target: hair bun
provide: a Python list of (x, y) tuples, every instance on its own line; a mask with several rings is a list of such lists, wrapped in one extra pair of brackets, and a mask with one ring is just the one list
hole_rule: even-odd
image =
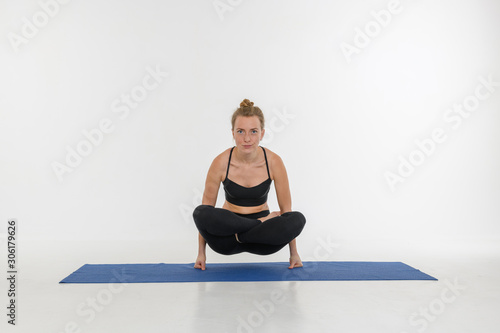
[(247, 99), (245, 99), (240, 103), (240, 107), (249, 107), (254, 105), (254, 103)]

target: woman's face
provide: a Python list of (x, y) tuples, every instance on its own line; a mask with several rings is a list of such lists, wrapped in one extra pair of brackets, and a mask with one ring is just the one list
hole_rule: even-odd
[(235, 121), (233, 132), (233, 137), (235, 141), (237, 147), (243, 152), (247, 151), (248, 152), (257, 148), (264, 135), (265, 130), (261, 129), (261, 125), (259, 120), (257, 116), (246, 117), (242, 116), (238, 116)]

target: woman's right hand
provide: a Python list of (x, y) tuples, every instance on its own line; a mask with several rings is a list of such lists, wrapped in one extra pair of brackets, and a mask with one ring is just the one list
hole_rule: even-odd
[(195, 268), (203, 270), (205, 270), (205, 268), (206, 256), (202, 254), (199, 254), (196, 260), (194, 267)]

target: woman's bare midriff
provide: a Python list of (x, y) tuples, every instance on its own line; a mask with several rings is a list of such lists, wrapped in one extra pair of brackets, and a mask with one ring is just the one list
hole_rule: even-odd
[(259, 206), (245, 207), (232, 204), (227, 201), (225, 201), (222, 207), (223, 208), (239, 214), (251, 214), (260, 212), (265, 210), (269, 210), (269, 207), (267, 203), (264, 204)]

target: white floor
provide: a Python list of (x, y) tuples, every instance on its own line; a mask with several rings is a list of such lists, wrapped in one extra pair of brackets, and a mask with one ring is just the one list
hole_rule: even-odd
[[(19, 245), (19, 270), (17, 324), (14, 328), (6, 323), (6, 307), (2, 306), (2, 332), (266, 332), (392, 332), (396, 333), (431, 332), (498, 332), (500, 325), (500, 245), (493, 241), (420, 244), (398, 244), (394, 242), (340, 242), (331, 253), (320, 247), (300, 253), (305, 260), (320, 256), (329, 260), (402, 261), (435, 277), (440, 281), (302, 282), (121, 284), (57, 284), (62, 279), (85, 263), (194, 262), (195, 249), (190, 243), (167, 244), (158, 241), (144, 242), (75, 242), (25, 241)], [(271, 257), (243, 255), (224, 257), (209, 251), (209, 262), (284, 261), (287, 257), (287, 249)], [(6, 304), (6, 280), (1, 283), (2, 305)]]

